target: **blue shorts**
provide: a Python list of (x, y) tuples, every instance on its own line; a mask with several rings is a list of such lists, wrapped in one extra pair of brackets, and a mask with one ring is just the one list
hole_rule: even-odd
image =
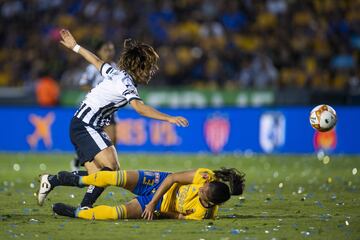
[[(138, 182), (134, 190), (133, 189), (133, 193), (137, 195), (136, 199), (137, 199), (141, 206), (142, 210), (144, 210), (146, 206), (152, 199), (156, 191), (164, 180), (170, 173), (169, 172), (149, 171), (139, 170), (138, 173), (139, 173), (139, 177)], [(157, 204), (155, 210), (160, 210), (162, 199), (160, 199), (160, 200)]]

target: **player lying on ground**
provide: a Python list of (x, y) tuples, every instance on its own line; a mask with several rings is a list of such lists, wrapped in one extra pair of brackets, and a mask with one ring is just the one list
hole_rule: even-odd
[(151, 171), (128, 171), (124, 170), (116, 171), (102, 171), (86, 176), (81, 176), (68, 172), (61, 171), (53, 177), (59, 180), (56, 186), (51, 186), (52, 189), (57, 186), (73, 186), (81, 187), (91, 185), (101, 187), (114, 186), (118, 186), (128, 190), (137, 195), (134, 199), (127, 203), (117, 206), (110, 206), (102, 205), (87, 209), (78, 208), (59, 203), (53, 204), (53, 210), (56, 214), (66, 216), (77, 218), (103, 220), (130, 219), (138, 219), (143, 218), (147, 219), (160, 218), (189, 219), (197, 220), (214, 218), (218, 210), (218, 205), (227, 201), (231, 195), (239, 195), (243, 193), (244, 185), (244, 174), (235, 169), (223, 169), (212, 171), (205, 168), (199, 168), (199, 169), (175, 173)]

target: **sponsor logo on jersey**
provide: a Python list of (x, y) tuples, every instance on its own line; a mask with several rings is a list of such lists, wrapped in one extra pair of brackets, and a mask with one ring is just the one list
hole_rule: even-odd
[(107, 133), (103, 131), (101, 133), (102, 137), (110, 141), (111, 141), (111, 140)]

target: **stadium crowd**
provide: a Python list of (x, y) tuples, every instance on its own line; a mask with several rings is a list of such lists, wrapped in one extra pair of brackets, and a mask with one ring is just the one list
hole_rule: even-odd
[(68, 28), (73, 32), (81, 44), (91, 49), (101, 40), (112, 40), (119, 50), (124, 39), (129, 37), (144, 41), (154, 46), (159, 53), (161, 59), (159, 72), (153, 81), (160, 85), (182, 85), (207, 88), (227, 87), (232, 88), (297, 88), (346, 91), (352, 88), (360, 88), (360, 0), (240, 0), (158, 0), (154, 1), (140, 0), (125, 1), (105, 0), (6, 0), (0, 2), (0, 16), (1, 20), (0, 35), (0, 86), (31, 86), (40, 78), (50, 76), (64, 87), (73, 88), (86, 63), (74, 54), (67, 54), (59, 44), (59, 29)]

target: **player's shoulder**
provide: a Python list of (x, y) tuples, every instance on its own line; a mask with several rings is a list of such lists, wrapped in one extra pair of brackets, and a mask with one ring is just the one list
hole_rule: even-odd
[(136, 84), (135, 84), (133, 79), (130, 74), (129, 75), (126, 71), (122, 70), (121, 69), (122, 75), (123, 73), (121, 80), (124, 85), (128, 88), (135, 88), (137, 87)]
[(214, 173), (211, 169), (207, 168), (199, 168), (196, 170), (196, 174), (214, 174)]
[(110, 64), (108, 63), (104, 63), (101, 67), (100, 71), (102, 74), (103, 75), (112, 78), (120, 79), (123, 83), (128, 82), (133, 83), (133, 80), (131, 76), (125, 71), (117, 67), (114, 63)]
[(207, 182), (210, 182), (214, 180), (214, 175), (215, 175), (213, 171), (207, 168), (198, 168), (195, 173), (193, 181), (194, 184), (203, 184)]

